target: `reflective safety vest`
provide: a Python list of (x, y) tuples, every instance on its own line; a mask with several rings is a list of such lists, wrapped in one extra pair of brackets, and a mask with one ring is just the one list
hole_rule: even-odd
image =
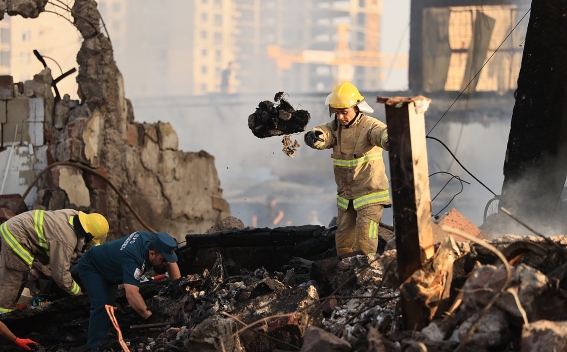
[[(386, 203), (390, 202), (389, 191), (384, 189), (383, 191), (375, 192), (353, 199), (353, 205), (355, 210), (357, 210), (363, 206), (375, 203)], [(369, 162), (382, 159), (382, 153), (371, 153), (356, 159), (351, 159), (349, 160), (333, 158), (333, 163), (335, 167), (355, 168)], [(338, 207), (346, 211), (348, 207), (349, 200), (337, 195), (337, 203)]]
[(332, 149), (333, 168), (337, 187), (337, 202), (339, 208), (346, 209), (350, 200), (356, 209), (376, 203), (387, 205), (391, 204), (388, 191), (389, 186), (382, 154), (387, 147), (388, 134), (386, 125), (378, 120), (361, 113), (348, 127), (341, 125), (334, 121), (327, 124), (315, 127), (311, 130), (322, 132), (321, 141), (312, 147), (316, 149)]
[[(383, 191), (376, 192), (354, 199), (353, 202), (353, 206), (356, 211), (363, 206), (376, 203), (383, 203), (390, 200), (388, 189)], [(338, 207), (346, 211), (348, 207), (349, 200), (341, 197), (337, 194), (337, 203)]]
[(348, 160), (340, 159), (333, 158), (333, 160), (334, 166), (343, 167), (356, 167), (363, 164), (374, 160), (378, 160), (382, 159), (382, 154), (380, 153), (374, 153), (370, 154), (367, 154), (360, 158)]
[[(0, 226), (1, 233), (3, 237), (6, 242), (10, 247), (31, 269), (34, 258), (34, 256), (20, 244), (9, 230), (6, 222)], [(39, 246), (44, 249), (48, 257), (50, 255), (49, 250), (49, 245), (45, 236), (43, 225), (44, 215), (45, 211), (41, 210), (36, 210), (34, 213), (34, 228), (38, 238)]]
[[(0, 232), (5, 242), (7, 243), (14, 253), (18, 255), (29, 267), (31, 270), (34, 259), (33, 254), (21, 245), (13, 234), (9, 230), (6, 221), (0, 227)], [(34, 212), (33, 221), (34, 229), (37, 236), (39, 246), (43, 249), (48, 257), (50, 256), (49, 244), (45, 236), (44, 227), (44, 218), (45, 210), (35, 210)], [(80, 292), (80, 288), (77, 283), (73, 281), (73, 285), (70, 291), (66, 291), (70, 294), (75, 295)], [(72, 224), (72, 215), (69, 218), (69, 224)]]

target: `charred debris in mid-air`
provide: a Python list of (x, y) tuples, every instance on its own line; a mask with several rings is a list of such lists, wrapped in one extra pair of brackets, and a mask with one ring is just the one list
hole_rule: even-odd
[(248, 125), (253, 134), (259, 138), (263, 138), (284, 135), (282, 142), (283, 146), (283, 152), (288, 156), (293, 157), (296, 149), (301, 145), (296, 141), (292, 141), (288, 135), (305, 131), (306, 127), (310, 120), (310, 115), (308, 111), (304, 110), (297, 110), (286, 100), (284, 92), (278, 92), (274, 97), (274, 102), (266, 100), (259, 103), (255, 112), (248, 117)]

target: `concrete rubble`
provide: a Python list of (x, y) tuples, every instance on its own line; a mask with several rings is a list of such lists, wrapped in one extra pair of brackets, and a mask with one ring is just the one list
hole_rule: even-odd
[[(567, 237), (507, 236), (487, 241), (505, 255), (512, 268), (509, 280), (501, 260), (485, 246), (447, 236), (435, 245), (435, 255), (404, 284), (397, 281), (396, 249), (389, 249), (375, 256), (353, 255), (337, 258), (333, 243), (316, 241), (321, 238), (334, 238), (335, 227), (306, 226), (271, 229), (241, 228), (238, 219), (230, 218), (215, 225), (206, 235), (186, 235), (186, 244), (177, 250), (182, 278), (172, 282), (151, 280), (141, 285), (142, 296), (163, 325), (146, 327), (121, 294), (116, 303), (118, 320), (125, 340), (133, 351), (423, 351), (453, 351), (462, 343), (465, 351), (524, 350), (534, 351), (563, 350), (566, 343), (564, 322), (567, 318), (565, 278)], [(88, 319), (88, 297), (65, 297), (41, 306), (24, 309), (3, 315), (3, 321), (17, 333), (24, 334), (41, 343), (44, 351), (69, 351), (85, 342)], [(399, 302), (400, 294), (413, 299), (429, 310), (429, 325), (420, 331), (403, 327)], [(256, 261), (254, 253), (268, 252), (267, 240), (280, 254), (281, 260)], [(109, 341), (101, 351), (119, 351), (116, 333), (112, 331)], [(393, 235), (386, 225), (379, 230), (387, 237)], [(12, 346), (1, 346), (0, 351), (12, 351)], [(277, 244), (287, 238), (289, 245)]]

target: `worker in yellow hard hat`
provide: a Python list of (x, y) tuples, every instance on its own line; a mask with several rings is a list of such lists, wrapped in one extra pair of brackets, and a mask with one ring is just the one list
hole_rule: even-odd
[(335, 88), (326, 100), (330, 115), (334, 117), (334, 121), (315, 127), (304, 135), (306, 144), (315, 149), (333, 149), (332, 155), (337, 186), (338, 226), (335, 239), (338, 256), (361, 250), (364, 254), (373, 254), (377, 252), (378, 242), (378, 229), (384, 207), (391, 205), (388, 189), (389, 185), (381, 152), (388, 149), (388, 137), (386, 125), (369, 115), (374, 111), (364, 100), (364, 98), (353, 84), (345, 82)]
[(10, 312), (14, 309), (31, 270), (37, 268), (45, 274), (45, 268), (48, 264), (50, 271), (50, 275), (58, 286), (71, 295), (76, 295), (81, 293), (80, 287), (73, 279), (69, 271), (71, 260), (82, 255), (86, 244), (92, 241), (96, 244), (106, 237), (109, 230), (108, 222), (104, 216), (96, 213), (90, 214), (71, 209), (50, 211), (34, 210), (22, 213), (8, 220), (0, 226), (1, 253), (0, 260), (0, 313)]

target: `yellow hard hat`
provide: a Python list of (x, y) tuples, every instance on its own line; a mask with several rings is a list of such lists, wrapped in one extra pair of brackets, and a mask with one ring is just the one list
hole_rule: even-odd
[(79, 211), (78, 216), (79, 216), (79, 220), (83, 228), (86, 233), (90, 233), (93, 237), (93, 241), (96, 245), (100, 244), (100, 240), (106, 237), (108, 233), (109, 229), (109, 225), (107, 219), (102, 215), (97, 213), (87, 214), (83, 212)]
[(331, 93), (328, 98), (330, 108), (339, 109), (346, 109), (355, 106), (364, 101), (364, 97), (360, 94), (358, 89), (352, 84), (348, 82), (344, 82), (333, 89), (332, 93)]

